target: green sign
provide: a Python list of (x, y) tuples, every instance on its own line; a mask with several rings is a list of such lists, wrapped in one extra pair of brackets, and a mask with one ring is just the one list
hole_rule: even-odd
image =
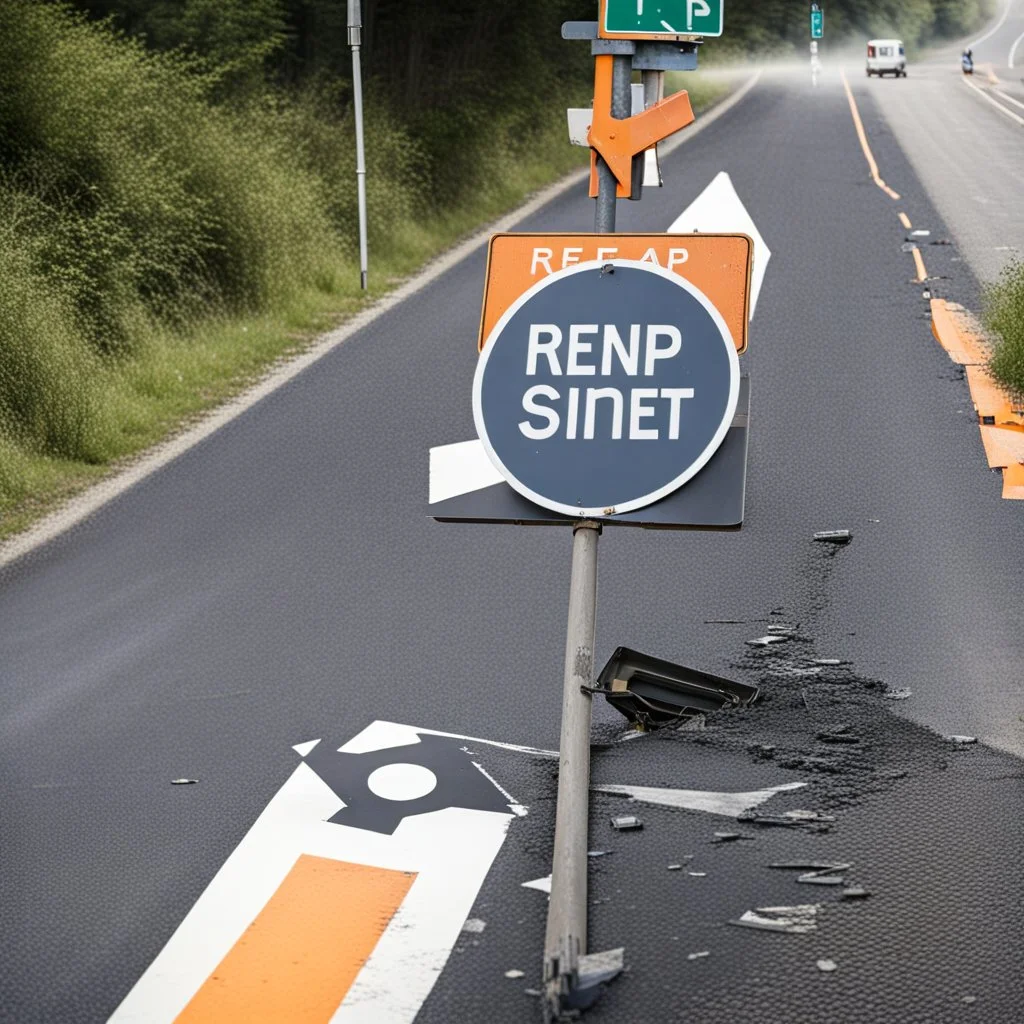
[(811, 18), (811, 36), (814, 40), (823, 38), (824, 22), (824, 11), (816, 4), (812, 4), (810, 16)]
[(604, 33), (629, 37), (653, 35), (665, 36), (692, 35), (715, 37), (723, 35), (725, 0), (606, 0), (603, 29)]

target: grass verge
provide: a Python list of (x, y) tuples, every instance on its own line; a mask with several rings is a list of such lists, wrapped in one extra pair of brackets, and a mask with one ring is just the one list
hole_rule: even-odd
[(994, 379), (1014, 398), (1024, 401), (1024, 264), (1016, 262), (1006, 267), (997, 282), (987, 289), (985, 297), (984, 323), (994, 342), (989, 367)]

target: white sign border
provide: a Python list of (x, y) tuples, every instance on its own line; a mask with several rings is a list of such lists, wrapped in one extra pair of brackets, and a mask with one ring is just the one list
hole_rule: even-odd
[[(703, 468), (721, 445), (732, 422), (738, 401), (740, 377), (738, 356), (733, 338), (724, 318), (703, 292), (686, 279), (675, 273), (650, 262), (620, 259), (586, 261), (550, 275), (538, 282), (511, 304), (488, 336), (478, 362), (473, 382), (473, 416), (478, 436), (489, 458), (508, 484), (520, 494), (539, 506), (576, 518), (608, 518), (647, 507), (676, 491)], [(616, 267), (638, 269), (657, 274), (691, 294), (710, 315), (726, 347), (730, 373), (730, 387), (724, 415), (708, 445), (693, 463), (681, 474), (658, 490), (610, 509), (606, 507), (579, 508), (553, 501), (534, 491), (517, 479), (504, 464), (491, 445), (484, 420), (481, 398), (484, 378), (493, 344), (515, 314), (540, 291), (556, 282), (575, 274), (600, 269), (610, 264)]]

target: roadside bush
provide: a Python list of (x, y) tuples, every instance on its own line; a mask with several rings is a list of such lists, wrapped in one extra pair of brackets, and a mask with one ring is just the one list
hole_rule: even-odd
[(1024, 264), (1016, 262), (1005, 269), (998, 281), (986, 291), (985, 324), (995, 341), (990, 367), (991, 373), (1003, 388), (1016, 398), (1024, 400)]
[(286, 132), (270, 130), (248, 110), (213, 105), (205, 81), (181, 56), (152, 54), (102, 25), (89, 24), (67, 7), (22, 0), (0, 2), (0, 400), (0, 432), (38, 450), (93, 462), (116, 452), (106, 403), (100, 400), (97, 382), (171, 326), (186, 332), (198, 319), (213, 314), (257, 312), (285, 302), (304, 288), (332, 289), (342, 251), (328, 214), (325, 184), (303, 164)]

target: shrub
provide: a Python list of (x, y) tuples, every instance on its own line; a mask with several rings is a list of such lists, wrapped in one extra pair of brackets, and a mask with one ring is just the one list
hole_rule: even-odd
[(1006, 267), (997, 282), (987, 289), (985, 300), (985, 325), (994, 338), (994, 346), (990, 364), (991, 373), (1001, 386), (1017, 399), (1024, 399), (1024, 264), (1016, 262)]

